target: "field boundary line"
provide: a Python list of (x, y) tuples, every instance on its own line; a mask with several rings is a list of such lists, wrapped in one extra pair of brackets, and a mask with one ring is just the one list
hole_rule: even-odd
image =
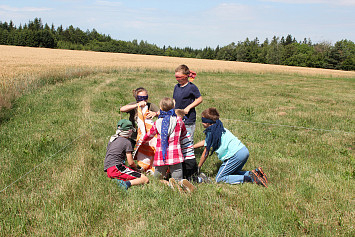
[(5, 191), (5, 190), (13, 185), (25, 177), (36, 169), (44, 163), (62, 151), (70, 145), (74, 143), (77, 140), (85, 135), (86, 134), (83, 134), (77, 137), (73, 140), (60, 149), (55, 153), (50, 156), (40, 163), (34, 167), (26, 173), (16, 180), (8, 185), (0, 191), (0, 194)]
[(355, 134), (355, 132), (351, 132), (340, 130), (327, 129), (313, 128), (305, 127), (301, 126), (289, 125), (277, 124), (273, 123), (261, 122), (253, 121), (249, 121), (234, 119), (221, 119), (223, 122), (223, 120), (230, 121), (242, 122), (249, 123), (260, 124), (273, 126), (277, 126), (293, 128), (301, 129), (312, 130), (318, 131), (331, 132), (338, 132), (348, 134)]

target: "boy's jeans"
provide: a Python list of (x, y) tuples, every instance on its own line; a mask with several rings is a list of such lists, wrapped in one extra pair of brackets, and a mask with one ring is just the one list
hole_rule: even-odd
[(238, 151), (235, 155), (228, 159), (224, 161), (220, 167), (216, 177), (216, 182), (223, 182), (231, 184), (236, 184), (243, 183), (244, 179), (244, 176), (249, 176), (249, 171), (241, 171), (243, 167), (247, 161), (249, 156), (249, 152), (247, 148), (243, 147), (242, 149)]

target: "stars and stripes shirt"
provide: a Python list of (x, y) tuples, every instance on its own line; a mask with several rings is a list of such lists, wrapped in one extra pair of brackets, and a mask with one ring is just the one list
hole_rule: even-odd
[(162, 150), (161, 143), (161, 137), (157, 129), (156, 121), (153, 126), (145, 135), (142, 141), (143, 144), (151, 139), (157, 134), (157, 143), (156, 150), (154, 158), (154, 166), (174, 165), (175, 164), (181, 163), (184, 161), (184, 157), (182, 153), (181, 141), (187, 138), (187, 131), (185, 125), (181, 119), (182, 118), (177, 118), (177, 123), (174, 130), (170, 135), (168, 141), (168, 147), (165, 162), (163, 160)]

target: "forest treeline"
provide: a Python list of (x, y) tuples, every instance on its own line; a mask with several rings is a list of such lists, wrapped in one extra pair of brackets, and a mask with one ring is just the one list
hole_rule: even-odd
[(37, 18), (21, 26), (15, 26), (12, 21), (8, 22), (0, 22), (0, 45), (10, 45), (51, 48), (94, 51), (138, 54), (168, 56), (193, 58), (248, 62), (270, 64), (310, 67), (343, 70), (355, 70), (355, 44), (350, 40), (345, 39), (337, 42), (333, 45), (327, 42), (317, 43), (313, 44), (311, 40), (306, 38), (302, 41), (298, 41), (291, 35), (279, 37), (274, 36), (271, 40), (266, 39), (261, 43), (258, 38), (251, 40), (247, 38), (243, 41), (233, 42), (226, 46), (213, 48), (207, 47), (200, 49), (194, 49), (190, 47), (183, 48), (167, 46), (162, 47), (143, 41), (125, 41), (113, 39), (108, 35), (98, 33), (95, 29), (84, 31), (71, 25), (64, 29), (62, 25), (56, 27), (53, 25), (43, 24), (41, 18)]

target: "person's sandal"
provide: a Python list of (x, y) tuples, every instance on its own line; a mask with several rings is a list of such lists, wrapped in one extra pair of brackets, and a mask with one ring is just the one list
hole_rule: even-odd
[(252, 178), (253, 182), (259, 185), (263, 185), (264, 187), (268, 187), (266, 182), (265, 180), (257, 171), (253, 170), (251, 171), (250, 172), (250, 177)]
[(264, 179), (267, 184), (268, 182), (267, 175), (265, 174), (262, 168), (263, 167), (258, 167), (256, 170), (255, 168), (256, 172), (260, 173), (258, 174), (262, 174), (261, 175)]

